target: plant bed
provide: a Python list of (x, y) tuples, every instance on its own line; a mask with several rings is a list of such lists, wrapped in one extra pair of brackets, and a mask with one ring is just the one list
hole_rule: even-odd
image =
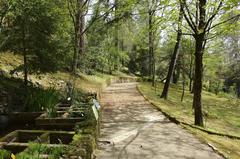
[(62, 157), (64, 152), (63, 150), (64, 150), (66, 146), (64, 145), (58, 145), (35, 143), (29, 143), (27, 148), (25, 150), (18, 154), (16, 156), (17, 159), (56, 159)]
[(52, 132), (48, 134), (49, 136), (49, 143), (52, 144), (63, 144), (67, 145), (71, 143), (74, 135), (74, 133), (66, 132), (63, 133), (59, 132)]
[(83, 121), (85, 120), (85, 116), (72, 117), (66, 112), (62, 112), (58, 114), (60, 115), (56, 117), (49, 117), (45, 114), (42, 115), (35, 120), (36, 125), (41, 128), (44, 128), (49, 130), (56, 129), (65, 130), (69, 130), (73, 129), (76, 123), (79, 122)]
[(68, 158), (73, 158), (71, 157), (78, 158), (80, 156), (84, 159), (91, 159), (95, 158), (93, 156), (94, 149), (96, 148), (96, 144), (95, 140), (93, 136), (89, 134), (79, 134), (74, 137), (74, 141), (67, 147), (65, 156)]
[(69, 103), (60, 103), (56, 105), (58, 106), (56, 107), (68, 107), (68, 108), (72, 105)]
[(67, 111), (71, 108), (69, 107), (57, 107), (56, 110), (59, 111)]
[(51, 148), (51, 147), (66, 146), (72, 142), (73, 141), (73, 137), (75, 134), (75, 132), (57, 131), (51, 131), (33, 130), (17, 130), (7, 135), (3, 138), (0, 141), (1, 141), (0, 144), (1, 149), (3, 149), (15, 154), (19, 153), (23, 151), (27, 148), (29, 147), (29, 143), (33, 142), (41, 144), (43, 144), (48, 147)]
[(13, 112), (9, 114), (9, 122), (12, 126), (13, 123), (14, 125), (25, 124), (32, 123), (32, 121), (33, 121), (43, 113), (44, 112)]
[(4, 144), (2, 147), (3, 149), (8, 151), (14, 154), (16, 154), (21, 152), (25, 150), (28, 146), (28, 144), (26, 143), (7, 143), (9, 144)]
[(73, 137), (75, 134), (75, 132), (63, 131), (42, 131), (44, 134), (40, 137), (40, 141), (39, 142), (41, 143), (54, 145), (58, 144), (67, 145), (71, 143), (73, 139)]
[(27, 148), (27, 143), (31, 141), (35, 141), (44, 133), (40, 132), (34, 132), (22, 130), (17, 130), (13, 132), (12, 132), (4, 137), (0, 139), (0, 145), (2, 145), (2, 148), (9, 151), (13, 153), (17, 153), (21, 152)]
[(43, 136), (43, 132), (39, 131), (35, 131), (21, 130), (18, 130), (14, 131), (4, 137), (0, 139), (0, 142), (9, 143), (15, 142), (16, 143), (28, 143), (30, 141), (34, 141), (38, 139), (42, 134)]

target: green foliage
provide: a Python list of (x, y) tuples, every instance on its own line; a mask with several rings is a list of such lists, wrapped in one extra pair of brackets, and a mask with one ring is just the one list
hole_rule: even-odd
[(95, 95), (90, 93), (85, 93), (81, 91), (76, 90), (74, 93), (74, 97), (72, 103), (72, 105), (68, 112), (70, 117), (82, 117), (86, 120), (90, 120), (94, 119), (94, 115), (92, 111), (93, 101), (93, 100), (95, 97)]
[(39, 89), (31, 90), (32, 89), (27, 90), (28, 93), (25, 99), (24, 105), (27, 111), (40, 111), (47, 110), (47, 111), (51, 117), (52, 116), (56, 115), (56, 111), (55, 108), (61, 97), (60, 93), (53, 88), (49, 88), (45, 90), (43, 89), (37, 88)]
[(9, 1), (11, 8), (6, 16), (6, 25), (5, 23), (2, 30), (1, 30), (4, 42), (1, 48), (3, 50), (9, 50), (13, 51), (17, 53), (27, 54), (28, 56), (29, 70), (53, 71), (57, 69), (61, 63), (64, 52), (63, 47), (63, 41), (68, 36), (63, 36), (64, 33), (61, 32), (59, 28), (59, 24), (61, 21), (57, 4), (53, 1), (34, 0), (22, 1), (14, 0)]
[(40, 159), (42, 158), (41, 155), (49, 155), (48, 158), (51, 159), (56, 159), (60, 157), (63, 153), (63, 151), (64, 147), (60, 145), (61, 146), (55, 147), (51, 147), (51, 148), (46, 145), (38, 143), (29, 143), (29, 147), (23, 152), (17, 155), (16, 158), (21, 159)]
[(217, 94), (221, 91), (222, 91), (223, 86), (223, 82), (219, 81), (210, 81), (210, 84), (208, 90), (210, 92)]
[(0, 150), (0, 159), (3, 159), (10, 158), (11, 154), (9, 151), (2, 149), (4, 150)]
[[(205, 122), (205, 128), (213, 130), (219, 132), (239, 136), (240, 132), (238, 112), (240, 109), (240, 100), (232, 97), (221, 94), (217, 95), (213, 94), (215, 93), (210, 93), (206, 91), (203, 91), (202, 98), (203, 109)], [(189, 124), (194, 124), (194, 115), (192, 107), (192, 94), (188, 91), (185, 92), (184, 102), (180, 102), (182, 93), (181, 87), (176, 85), (172, 86), (169, 90), (169, 96), (168, 100), (160, 99), (159, 97), (159, 93), (156, 93), (154, 87), (151, 87), (150, 83), (141, 83), (139, 87), (141, 92), (152, 102), (162, 109), (164, 111), (175, 117), (179, 120), (185, 122)], [(162, 83), (157, 83), (157, 92), (162, 89), (163, 86)]]

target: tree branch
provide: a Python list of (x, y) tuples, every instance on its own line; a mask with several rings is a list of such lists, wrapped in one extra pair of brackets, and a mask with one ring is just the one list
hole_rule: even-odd
[[(182, 3), (183, 7), (183, 14), (187, 22), (191, 28), (196, 34), (197, 31), (197, 26), (195, 24), (191, 15), (191, 13), (186, 3), (186, 0), (183, 0), (179, 3)], [(186, 15), (185, 8), (187, 12), (187, 13)]]
[(74, 29), (76, 26), (75, 15), (74, 12), (73, 14), (74, 10), (70, 8), (74, 8), (73, 7), (71, 0), (68, 0), (68, 8), (69, 14), (71, 18), (74, 25)]
[(210, 26), (209, 25), (211, 22), (215, 17), (218, 13), (223, 4), (223, 0), (221, 0), (221, 1), (218, 6), (215, 12), (208, 20), (205, 26), (204, 30), (208, 30), (206, 29)]
[(218, 23), (214, 25), (205, 31), (209, 31), (214, 28), (227, 22), (231, 20), (240, 18), (240, 14), (238, 14), (224, 21)]
[(81, 36), (82, 35), (89, 30), (89, 29), (94, 23), (94, 22), (108, 14), (115, 8), (115, 5), (113, 5), (108, 11), (103, 14), (98, 16), (99, 17), (95, 16), (94, 17), (91, 22), (91, 23), (88, 24), (88, 25), (83, 31), (80, 35)]

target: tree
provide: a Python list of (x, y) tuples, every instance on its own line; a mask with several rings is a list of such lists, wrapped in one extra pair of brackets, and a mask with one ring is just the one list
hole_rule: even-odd
[[(4, 22), (4, 20), (7, 14), (11, 7), (10, 3), (6, 0), (0, 0), (0, 33), (1, 33), (3, 28)], [(0, 44), (0, 48), (1, 48), (4, 42), (1, 42)]]
[(24, 77), (24, 81), (25, 87), (28, 83), (28, 74), (30, 67), (36, 64), (42, 67), (46, 67), (46, 63), (48, 66), (55, 60), (49, 58), (53, 57), (48, 53), (56, 51), (51, 37), (56, 29), (57, 25), (56, 26), (57, 14), (50, 8), (54, 6), (54, 4), (50, 2), (45, 2), (41, 0), (18, 1), (10, 1), (11, 8), (8, 12), (5, 18), (5, 23), (3, 27), (2, 33), (4, 36), (4, 43), (1, 48), (3, 50), (9, 50), (13, 51), (17, 53), (22, 53), (24, 62), (23, 67)]
[[(223, 0), (221, 0), (218, 4), (214, 3), (209, 3), (212, 1), (203, 0), (199, 0), (195, 2), (196, 12), (192, 13), (190, 9), (191, 6), (187, 4), (187, 0), (182, 0), (181, 3), (183, 3), (183, 12), (185, 19), (187, 22), (193, 33), (193, 36), (195, 40), (195, 67), (193, 92), (194, 92), (193, 102), (193, 106), (195, 114), (195, 125), (201, 126), (205, 125), (203, 123), (202, 102), (201, 104), (202, 94), (202, 89), (203, 67), (203, 55), (210, 31), (214, 28), (232, 19), (236, 18), (240, 16), (239, 14), (232, 17), (226, 20), (220, 22), (216, 24), (213, 24), (213, 22), (216, 17), (220, 11), (230, 7), (232, 5), (237, 6), (238, 2), (234, 1), (228, 1), (224, 4)], [(208, 13), (211, 15), (207, 15), (207, 9), (213, 11)], [(195, 21), (193, 20), (193, 16), (195, 13)]]
[(85, 17), (88, 12), (88, 6), (90, 2), (89, 0), (79, 0), (75, 1), (71, 0), (67, 0), (69, 13), (70, 16), (73, 24), (74, 30), (74, 50), (72, 68), (72, 72), (75, 74), (79, 63), (80, 59), (83, 55), (82, 55), (84, 51), (84, 45), (85, 21)]
[(182, 25), (183, 15), (183, 5), (184, 4), (180, 3), (180, 7), (178, 23), (178, 29), (176, 42), (175, 46), (171, 59), (169, 66), (168, 72), (167, 74), (166, 81), (164, 85), (163, 92), (162, 90), (161, 98), (167, 99), (168, 93), (169, 88), (172, 76), (173, 75), (176, 64), (178, 58), (180, 45), (181, 41), (182, 33), (182, 28), (181, 30)]

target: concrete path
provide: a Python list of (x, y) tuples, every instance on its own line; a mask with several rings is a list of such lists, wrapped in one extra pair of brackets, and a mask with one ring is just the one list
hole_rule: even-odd
[(170, 122), (166, 117), (140, 95), (136, 88), (137, 83), (123, 83), (119, 84), (113, 84), (105, 90), (105, 91), (102, 95), (101, 103), (103, 107), (101, 134), (99, 141), (99, 149), (96, 153), (97, 159), (221, 159), (222, 157), (217, 154), (208, 146), (202, 143), (191, 134), (175, 124)]

